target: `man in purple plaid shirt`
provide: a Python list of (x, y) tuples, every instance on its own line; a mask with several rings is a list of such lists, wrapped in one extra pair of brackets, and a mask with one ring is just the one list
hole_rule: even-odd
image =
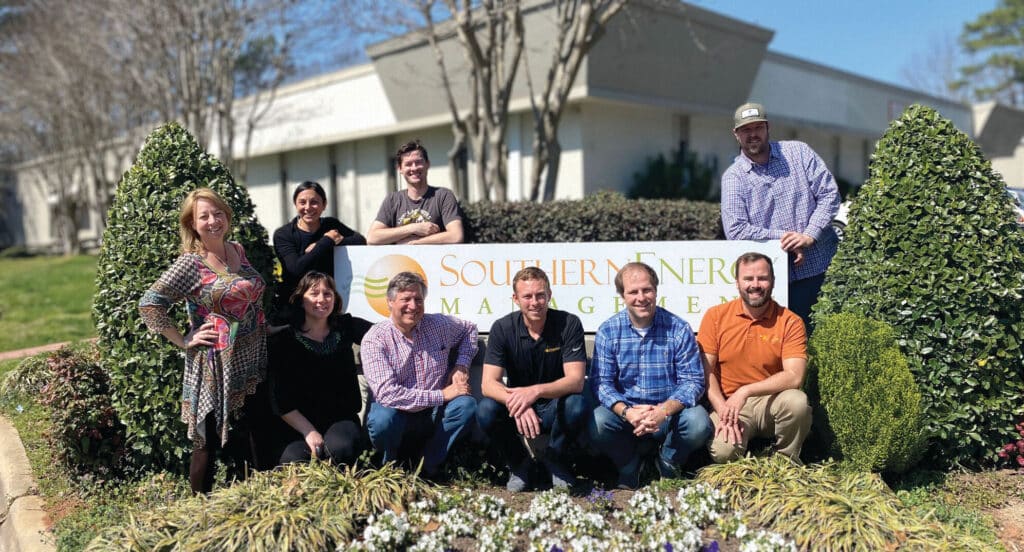
[(738, 107), (734, 115), (734, 135), (742, 151), (722, 176), (721, 216), (726, 237), (731, 240), (779, 240), (783, 250), (789, 252), (789, 291), (788, 308), (800, 316), (810, 332), (809, 315), (823, 282), (826, 270), (838, 247), (838, 238), (830, 225), (839, 208), (840, 196), (834, 179), (824, 162), (807, 144), (797, 141), (769, 141), (769, 125), (763, 105), (748, 103)]
[[(402, 271), (389, 282), (386, 296), (391, 317), (374, 325), (363, 338), (360, 352), (365, 376), (374, 396), (367, 419), (369, 436), (374, 449), (381, 453), (386, 463), (408, 457), (423, 458), (422, 472), (426, 478), (435, 478), (453, 445), (474, 420), (477, 403), (470, 390), (468, 368), (477, 351), (477, 329), (474, 323), (439, 314), (424, 314), (425, 281), (417, 274)], [(453, 367), (448, 369), (452, 348), (458, 352)]]

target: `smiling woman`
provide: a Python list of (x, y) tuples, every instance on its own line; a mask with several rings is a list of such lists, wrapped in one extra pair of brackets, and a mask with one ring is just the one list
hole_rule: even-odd
[[(190, 470), (190, 482), (194, 493), (211, 491), (215, 470), (214, 455), (233, 435), (228, 417), (237, 418), (265, 375), (267, 359), (264, 313), (260, 302), (266, 284), (259, 273), (249, 262), (241, 245), (226, 239), (231, 230), (233, 211), (220, 196), (208, 188), (199, 188), (189, 193), (182, 203), (179, 219), (183, 252), (165, 273), (152, 285), (139, 302), (140, 315), (150, 330), (161, 334), (186, 352), (181, 411), (193, 448)], [(173, 304), (186, 301), (191, 329), (183, 335), (167, 311)]]

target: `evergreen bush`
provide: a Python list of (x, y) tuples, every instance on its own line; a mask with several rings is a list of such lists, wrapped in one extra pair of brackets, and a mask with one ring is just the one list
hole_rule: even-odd
[[(98, 263), (93, 313), (99, 340), (102, 366), (110, 373), (113, 403), (127, 430), (129, 451), (133, 461), (144, 467), (180, 469), (190, 448), (184, 424), (180, 420), (183, 367), (183, 353), (162, 336), (147, 331), (138, 313), (138, 302), (142, 295), (173, 262), (181, 251), (178, 223), (180, 205), (187, 193), (199, 187), (209, 187), (222, 196), (235, 212), (230, 238), (242, 244), (250, 261), (263, 275), (269, 286), (264, 298), (268, 301), (272, 294), (273, 252), (269, 246), (266, 231), (256, 219), (253, 205), (245, 188), (236, 184), (228, 170), (214, 157), (203, 151), (192, 135), (178, 124), (170, 123), (157, 129), (148, 136), (134, 164), (123, 176), (111, 205)], [(187, 331), (187, 314), (182, 306), (172, 310), (182, 332)]]
[(59, 460), (74, 474), (90, 474), (108, 478), (119, 471), (124, 453), (124, 428), (118, 419), (110, 401), (109, 382), (107, 375), (99, 366), (96, 346), (88, 343), (81, 347), (63, 347), (46, 358), (50, 375), (49, 380), (40, 391), (40, 402), (47, 406), (52, 425), (48, 438)]
[(687, 150), (684, 142), (677, 151), (673, 152), (670, 160), (661, 154), (647, 160), (643, 171), (634, 173), (634, 182), (628, 193), (629, 198), (668, 199), (687, 199), (700, 201), (719, 200), (719, 193), (711, 194), (715, 175), (718, 171), (717, 158), (711, 157), (706, 161), (699, 159), (696, 153)]
[(724, 239), (720, 217), (719, 204), (684, 200), (632, 200), (611, 192), (601, 192), (578, 200), (564, 200), (545, 203), (525, 202), (479, 202), (464, 206), (467, 243), (525, 243), (702, 240)]
[(846, 237), (830, 267), (814, 317), (849, 311), (891, 324), (923, 395), (926, 429), (932, 437), (926, 459), (940, 465), (960, 464), (973, 467), (995, 463), (997, 448), (1013, 436), (1014, 422), (1022, 416), (1024, 315), (1021, 299), (1024, 288), (1024, 231), (1016, 225), (1004, 184), (977, 147), (965, 134), (931, 108), (913, 105), (892, 123), (881, 139), (871, 161), (869, 178), (852, 203)]
[(824, 318), (816, 327), (809, 344), (822, 407), (836, 441), (836, 448), (847, 466), (858, 471), (885, 471), (897, 473), (906, 471), (918, 458), (925, 440), (922, 424), (921, 396), (905, 358), (898, 348), (894, 330), (886, 324), (847, 312)]

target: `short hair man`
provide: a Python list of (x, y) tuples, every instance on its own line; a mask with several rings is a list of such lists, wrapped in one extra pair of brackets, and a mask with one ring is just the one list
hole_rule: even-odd
[(790, 253), (788, 306), (808, 324), (811, 309), (816, 301), (828, 266), (837, 250), (838, 238), (830, 224), (838, 212), (840, 197), (836, 183), (824, 162), (807, 144), (797, 141), (769, 141), (769, 125), (763, 105), (748, 102), (735, 111), (733, 133), (742, 150), (722, 176), (721, 214), (726, 237), (731, 240), (780, 240), (781, 248)]
[(427, 182), (427, 175), (430, 165), (427, 151), (418, 140), (401, 145), (395, 156), (396, 168), (406, 182), (406, 188), (390, 193), (382, 203), (376, 216), (367, 233), (367, 243), (371, 245), (392, 244), (442, 244), (461, 243), (463, 239), (463, 216), (455, 195), (449, 189), (429, 186)]
[(709, 449), (714, 462), (723, 463), (745, 455), (750, 439), (754, 437), (775, 437), (775, 450), (799, 464), (800, 451), (811, 425), (811, 410), (806, 396), (801, 390), (807, 367), (806, 337), (803, 323), (794, 313), (775, 302), (771, 297), (774, 284), (774, 273), (771, 258), (759, 253), (747, 253), (739, 257), (734, 268), (739, 298), (710, 308), (704, 315), (698, 336), (704, 359), (708, 385), (708, 398), (713, 411), (710, 416), (716, 432)]
[[(470, 393), (468, 367), (477, 351), (477, 332), (475, 324), (441, 314), (424, 314), (425, 282), (417, 273), (401, 272), (388, 283), (387, 296), (390, 317), (374, 325), (363, 338), (360, 352), (366, 378), (375, 399), (369, 410), (367, 425), (371, 443), (387, 462), (399, 459), (401, 452), (413, 451), (414, 456), (423, 456), (423, 474), (429, 478), (436, 477), (452, 446), (474, 419), (477, 403)], [(453, 368), (449, 369), (449, 351), (457, 347), (457, 358)], [(417, 438), (427, 437), (426, 443), (417, 442)]]
[(652, 268), (642, 263), (627, 263), (615, 277), (616, 289), (627, 307), (601, 324), (596, 336), (592, 370), (595, 375), (599, 405), (594, 411), (591, 432), (594, 445), (612, 461), (618, 471), (620, 488), (638, 488), (641, 457), (638, 446), (644, 441), (660, 446), (657, 465), (662, 477), (675, 477), (692, 451), (704, 447), (711, 434), (707, 411), (698, 404), (704, 392), (704, 376), (698, 348), (692, 330), (686, 321), (657, 305), (658, 276)]
[[(550, 473), (554, 487), (569, 488), (576, 483), (575, 477), (568, 472), (563, 463), (566, 446), (576, 438), (586, 419), (585, 401), (582, 394), (586, 365), (586, 354), (582, 324), (576, 315), (549, 308), (551, 290), (547, 275), (538, 267), (525, 267), (513, 277), (513, 301), (520, 308), (498, 320), (491, 327), (483, 368), (482, 385), (483, 399), (479, 402), (477, 418), (482, 430), (491, 437), (507, 461), (510, 472), (507, 489), (516, 493), (530, 486), (529, 475), (531, 462), (522, 442), (550, 433), (549, 446), (544, 454), (543, 463)], [(503, 372), (508, 382), (502, 383)]]

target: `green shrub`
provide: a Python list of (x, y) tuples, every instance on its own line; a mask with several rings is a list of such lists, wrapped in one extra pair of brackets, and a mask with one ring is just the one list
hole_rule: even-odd
[(931, 108), (914, 105), (893, 123), (879, 142), (870, 166), (870, 176), (852, 203), (846, 237), (831, 264), (814, 316), (853, 311), (892, 325), (923, 397), (926, 429), (932, 438), (925, 458), (942, 465), (992, 465), (997, 448), (1013, 436), (1014, 423), (1024, 411), (1024, 388), (1022, 346), (1024, 339), (1024, 311), (1021, 300), (1024, 289), (1024, 232), (1015, 224), (1004, 184), (972, 141)]
[(921, 396), (904, 356), (899, 350), (893, 329), (889, 325), (852, 314), (842, 313), (821, 319), (809, 342), (822, 407), (836, 441), (837, 449), (848, 466), (858, 471), (875, 471), (904, 472), (917, 460), (924, 442)]
[(545, 203), (523, 202), (479, 202), (465, 206), (467, 238), (468, 243), (521, 243), (700, 240), (723, 239), (719, 208), (718, 204), (680, 200), (629, 200), (617, 193), (601, 192), (579, 200), (568, 200)]
[(717, 160), (713, 157), (707, 162), (700, 160), (696, 153), (687, 150), (684, 143), (681, 148), (673, 152), (670, 162), (661, 154), (647, 160), (644, 170), (634, 174), (634, 183), (627, 196), (631, 198), (666, 199), (685, 199), (703, 201), (720, 199), (710, 196), (715, 175), (718, 171)]
[[(172, 263), (180, 252), (178, 221), (180, 204), (189, 191), (204, 186), (211, 188), (223, 197), (234, 211), (232, 238), (242, 244), (250, 261), (261, 272), (268, 283), (265, 299), (272, 297), (273, 252), (267, 244), (267, 233), (256, 219), (253, 205), (244, 187), (236, 185), (227, 169), (215, 158), (202, 150), (194, 138), (178, 124), (172, 123), (156, 129), (146, 140), (134, 164), (123, 176), (111, 206), (98, 263), (93, 312), (100, 345), (102, 364), (110, 374), (114, 405), (127, 430), (129, 447), (133, 462), (141, 466), (171, 469), (184, 467), (183, 459), (190, 448), (184, 424), (180, 422), (180, 403), (183, 372), (183, 357), (180, 351), (162, 336), (146, 331), (138, 312), (137, 304), (142, 295)], [(183, 306), (172, 310), (182, 332), (187, 330), (187, 315)]]
[(51, 372), (47, 360), (48, 354), (42, 354), (28, 357), (20, 361), (17, 366), (6, 374), (0, 386), (0, 398), (12, 398), (17, 395), (36, 396), (51, 379)]
[(81, 475), (86, 474), (108, 477), (118, 472), (124, 453), (124, 429), (111, 405), (108, 375), (99, 367), (96, 347), (90, 343), (82, 347), (64, 347), (53, 353), (46, 359), (51, 377), (40, 393), (40, 402), (47, 407), (52, 424), (48, 438), (58, 458), (73, 473)]

